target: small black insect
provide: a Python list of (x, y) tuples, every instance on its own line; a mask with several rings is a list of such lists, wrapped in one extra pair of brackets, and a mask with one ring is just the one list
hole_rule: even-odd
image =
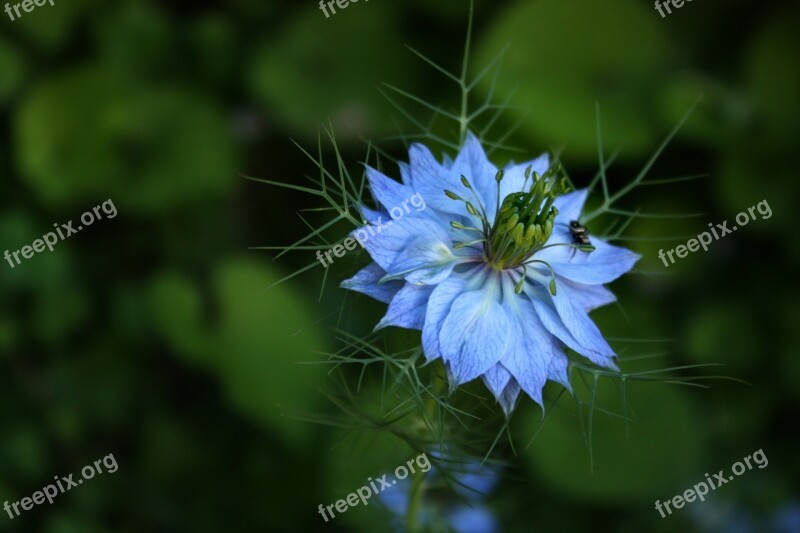
[[(569, 222), (569, 229), (573, 240), (573, 244), (577, 246), (592, 246), (589, 237), (588, 229), (577, 221), (574, 220)], [(573, 248), (572, 258), (575, 254), (578, 248)]]

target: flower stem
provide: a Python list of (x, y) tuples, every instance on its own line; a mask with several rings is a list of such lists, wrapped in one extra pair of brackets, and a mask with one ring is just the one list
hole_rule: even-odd
[[(425, 490), (424, 484), (425, 474), (419, 473), (413, 476), (412, 484), (409, 493), (409, 503), (406, 515), (406, 532), (413, 533), (419, 530), (419, 516)], [(430, 419), (425, 422), (428, 427), (434, 427), (433, 421), (438, 412), (438, 397), (446, 388), (446, 382), (440, 375), (445, 371), (440, 361), (431, 366), (433, 371), (431, 397), (426, 400), (426, 416)]]
[(405, 529), (410, 533), (418, 531), (419, 526), (418, 522), (419, 512), (424, 492), (423, 483), (424, 479), (424, 475), (420, 474), (413, 477), (412, 485), (410, 489), (409, 500), (409, 504), (406, 517), (407, 528)]

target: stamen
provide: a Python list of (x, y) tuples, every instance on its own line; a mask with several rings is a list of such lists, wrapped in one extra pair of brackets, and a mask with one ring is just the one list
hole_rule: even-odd
[(496, 218), (492, 227), (485, 251), (490, 263), (497, 269), (511, 268), (522, 263), (545, 245), (552, 233), (558, 211), (553, 205), (565, 182), (559, 179), (552, 168), (540, 175), (529, 166), (526, 170), (526, 185), (529, 176), (533, 176), (533, 182), (527, 192), (512, 193), (506, 196), (498, 206)]
[(551, 280), (549, 284), (549, 290), (552, 296), (556, 296), (556, 279), (554, 270), (550, 264), (542, 260), (532, 260), (527, 262), (527, 264), (538, 263), (545, 265), (550, 271), (551, 276)]
[(451, 220), (450, 225), (455, 229), (470, 231), (474, 231), (483, 234), (482, 230), (478, 228), (470, 226), (466, 226), (456, 221), (452, 221)]
[(527, 268), (524, 264), (523, 267), (523, 272), (522, 276), (515, 286), (515, 293), (519, 295), (523, 292), (527, 275)]
[(459, 241), (454, 244), (454, 249), (460, 249), (466, 247), (483, 242), (485, 242), (485, 239), (481, 238), (483, 239), (478, 239), (473, 241), (467, 242), (463, 242)]

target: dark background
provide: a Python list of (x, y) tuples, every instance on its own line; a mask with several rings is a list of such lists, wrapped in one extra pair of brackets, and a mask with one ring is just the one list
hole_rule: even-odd
[[(243, 175), (299, 184), (316, 169), (290, 139), (315, 152), (319, 124), (332, 122), (344, 161), (357, 173), (369, 138), (393, 156), (404, 160), (403, 144), (382, 138), (416, 129), (379, 94), (380, 82), (390, 82), (448, 110), (457, 110), (458, 90), (403, 46), (410, 45), (454, 72), (460, 68), (468, 9), (467, 2), (363, 0), (327, 19), (314, 2), (246, 0), (207, 2), (56, 0), (12, 22), (0, 12), (0, 246), (13, 251), (110, 198), (120, 212), (12, 269), (0, 263), (0, 500), (16, 501), (112, 452), (120, 467), (12, 520), (0, 514), (0, 530), (53, 532), (134, 531), (384, 531), (386, 520), (358, 506), (326, 525), (316, 511), (414, 454), (399, 443), (385, 444), (298, 419), (300, 412), (323, 418), (339, 414), (321, 392), (334, 380), (323, 365), (299, 365), (338, 348), (333, 332), (345, 292), (335, 287), (358, 263), (350, 257), (332, 267), (321, 299), (321, 267), (267, 290), (272, 283), (314, 261), (312, 251), (297, 251), (274, 261), (275, 253), (250, 248), (291, 244), (308, 232), (297, 210), (324, 206), (315, 198), (244, 179)], [(491, 132), (497, 139), (516, 126), (508, 141), (524, 153), (495, 153), (497, 165), (563, 147), (562, 160), (577, 183), (588, 183), (597, 168), (595, 104), (600, 106), (606, 151), (622, 150), (610, 174), (612, 188), (623, 186), (699, 97), (700, 104), (651, 172), (655, 179), (708, 173), (700, 180), (639, 189), (624, 207), (659, 213), (705, 213), (699, 218), (639, 219), (630, 226), (625, 244), (644, 256), (634, 273), (612, 286), (621, 303), (592, 315), (610, 338), (669, 340), (632, 343), (635, 354), (657, 354), (656, 367), (722, 362), (725, 366), (688, 372), (731, 376), (749, 382), (713, 381), (708, 391), (659, 383), (632, 386), (628, 400), (637, 417), (626, 440), (622, 422), (598, 414), (594, 428), (594, 474), (578, 427), (568, 414), (554, 415), (528, 449), (524, 448), (541, 415), (525, 399), (512, 429), (521, 442), (499, 488), (486, 502), (506, 531), (800, 531), (798, 432), (800, 369), (797, 287), (797, 148), (800, 137), (800, 10), (796, 1), (693, 0), (663, 19), (647, 1), (530, 0), (513, 2), (477, 1), (470, 73), (476, 74), (509, 42), (495, 89), (499, 102), (513, 91), (509, 108)], [(657, 259), (658, 248), (673, 246), (765, 199), (774, 212), (666, 269)], [(664, 520), (653, 507), (759, 449), (769, 458), (769, 467), (753, 470)], [(384, 307), (361, 299), (348, 309), (350, 320), (369, 332)], [(411, 105), (412, 114), (427, 124), (428, 111)], [(489, 91), (488, 81), (475, 88), (476, 103)], [(311, 224), (325, 223), (324, 214), (310, 213)]]

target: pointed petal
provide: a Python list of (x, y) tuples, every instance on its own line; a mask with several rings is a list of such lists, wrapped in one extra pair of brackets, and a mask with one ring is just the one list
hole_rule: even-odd
[(456, 178), (460, 180), (461, 174), (467, 178), (482, 200), (487, 212), (494, 209), (497, 193), (497, 188), (495, 177), (498, 169), (489, 161), (479, 140), (472, 132), (468, 132), (466, 139), (454, 162), (451, 169)]
[(465, 292), (465, 281), (455, 277), (450, 277), (435, 287), (429, 298), (423, 329), (422, 340), (423, 350), (429, 362), (441, 356), (439, 344), (439, 335), (443, 323), (449, 312), (453, 302), (456, 298)]
[(426, 286), (417, 286), (406, 284), (395, 296), (392, 300), (386, 314), (375, 329), (380, 329), (389, 326), (394, 326), (409, 329), (423, 329), (427, 301), (433, 291), (434, 287)]
[(554, 256), (548, 261), (558, 274), (576, 282), (588, 285), (600, 285), (613, 281), (632, 269), (641, 256), (629, 250), (609, 244), (598, 238), (590, 238), (595, 250), (589, 253), (578, 251), (564, 247), (553, 248), (545, 251), (554, 250)]
[(503, 391), (512, 378), (511, 374), (500, 362), (488, 370), (482, 377), (485, 384), (491, 393), (499, 400), (502, 395)]
[(411, 242), (400, 252), (387, 272), (387, 276), (402, 277), (410, 283), (417, 284), (436, 285), (448, 277), (452, 272), (456, 259), (450, 248), (452, 244), (448, 236), (445, 242), (432, 240), (430, 236), (421, 236)]
[(498, 400), (506, 416), (509, 417), (513, 411), (521, 391), (521, 389), (519, 385), (513, 377), (503, 391), (502, 396)]
[(615, 295), (602, 285), (586, 285), (570, 281), (568, 279), (559, 277), (557, 283), (560, 284), (569, 284), (576, 292), (580, 294), (579, 301), (584, 310), (588, 312), (595, 309), (616, 301)]
[(368, 223), (373, 225), (378, 224), (379, 219), (387, 220), (389, 217), (388, 213), (373, 210), (366, 207), (362, 206), (360, 210), (363, 217)]
[(543, 407), (542, 390), (547, 380), (548, 373), (554, 347), (554, 338), (546, 329), (538, 317), (531, 302), (524, 298), (518, 298), (513, 301), (514, 311), (512, 329), (512, 340), (507, 351), (501, 358), (501, 362), (511, 373), (524, 392)]
[(447, 231), (434, 221), (420, 218), (405, 218), (395, 221), (386, 221), (382, 217), (375, 225), (365, 226), (354, 231), (350, 234), (363, 245), (374, 261), (380, 265), (384, 270), (388, 270), (397, 258), (398, 254), (404, 250), (408, 243), (421, 236), (427, 235), (442, 242), (446, 242), (449, 238)]
[[(541, 320), (546, 329), (571, 349), (599, 365), (614, 368), (613, 358), (614, 353), (605, 341), (597, 328), (582, 308), (578, 305), (565, 301), (564, 294), (569, 290), (559, 286), (556, 297), (551, 297), (549, 293), (541, 287), (528, 290), (537, 315)], [(564, 312), (564, 317), (556, 307), (555, 301), (558, 297), (559, 305)]]
[(556, 219), (556, 223), (560, 222), (567, 224), (573, 220), (579, 220), (582, 209), (588, 196), (588, 189), (580, 189), (557, 197), (553, 205), (558, 209), (558, 214)]
[(404, 281), (391, 281), (379, 283), (379, 280), (385, 276), (386, 272), (373, 262), (361, 270), (353, 277), (342, 282), (340, 287), (362, 293), (384, 303), (389, 303), (392, 299), (403, 286)]
[[(590, 355), (583, 354), (598, 364), (607, 364), (603, 359), (615, 356), (612, 349), (605, 340), (599, 329), (580, 305), (579, 296), (576, 290), (565, 283), (558, 287), (556, 296), (552, 296), (555, 307), (562, 321), (575, 339)], [(592, 355), (601, 356), (597, 361)]]
[(569, 378), (569, 369), (568, 371), (569, 360), (562, 350), (557, 349), (554, 353), (550, 363), (548, 375), (549, 379), (558, 383), (565, 387), (568, 391), (572, 391), (571, 384)]
[(410, 186), (412, 182), (411, 177), (412, 174), (410, 165), (407, 163), (399, 160), (398, 164), (400, 171), (402, 183), (405, 185)]
[(366, 174), (370, 189), (373, 196), (387, 211), (395, 207), (401, 207), (403, 201), (407, 201), (414, 193), (411, 187), (400, 183), (390, 178), (378, 171), (368, 166), (366, 168)]
[(450, 363), (454, 379), (451, 383), (451, 389), (479, 377), (495, 364), (506, 350), (511, 339), (511, 330), (513, 323), (505, 309), (490, 292), (479, 290), (460, 295), (453, 303), (449, 313), (442, 326), (439, 336), (439, 341), (443, 359)]
[[(414, 144), (410, 147), (409, 154), (412, 171), (412, 181), (413, 189), (421, 194), (428, 206), (452, 219), (454, 215), (470, 220), (474, 219), (468, 212), (464, 202), (448, 198), (443, 192), (448, 189), (474, 204), (476, 203), (468, 189), (460, 181), (460, 173), (440, 165), (425, 145)], [(480, 201), (485, 202), (478, 191)], [(476, 209), (480, 209), (478, 205), (475, 205)]]

